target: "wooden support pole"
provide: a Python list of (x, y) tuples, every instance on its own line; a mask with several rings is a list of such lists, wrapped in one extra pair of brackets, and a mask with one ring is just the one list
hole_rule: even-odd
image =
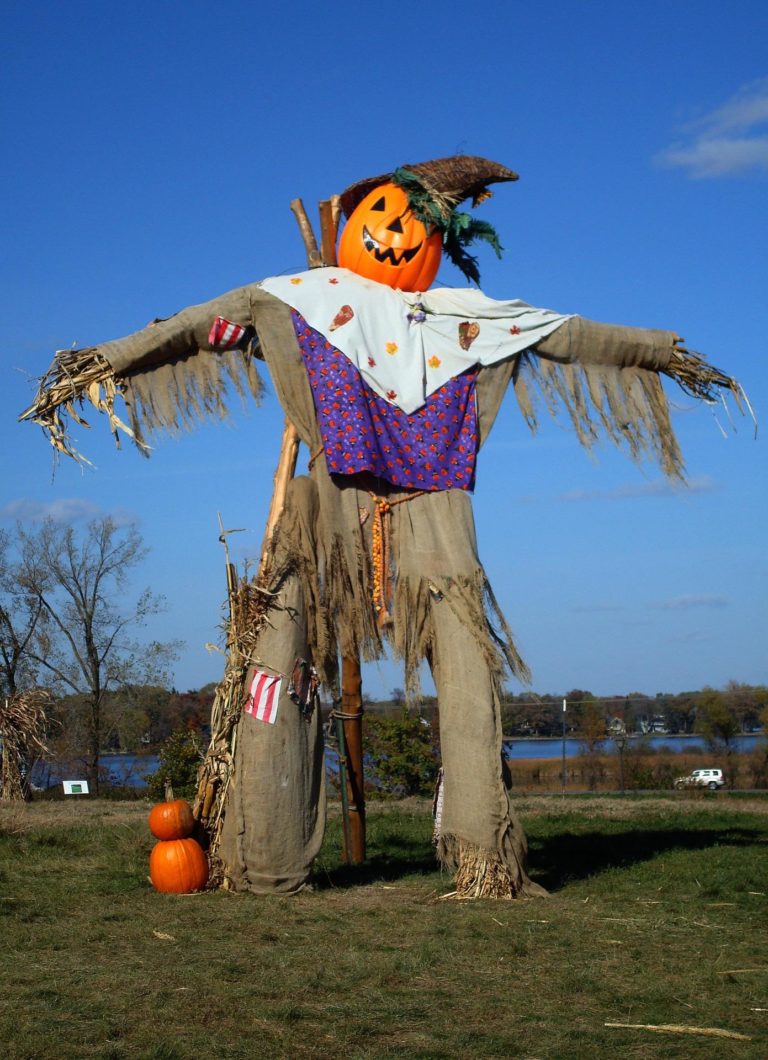
[(330, 199), (320, 201), (319, 208), (321, 235), (321, 249), (322, 263), (327, 266), (333, 266), (337, 265), (336, 246), (336, 240), (339, 220), (341, 215), (340, 196), (334, 196)]
[[(349, 811), (349, 829), (345, 829), (345, 861), (356, 865), (364, 862), (366, 855), (364, 777), (362, 741), (362, 715), (361, 670), (359, 658), (345, 656), (342, 660), (342, 705), (344, 742), (346, 754), (346, 793)], [(294, 199), (290, 205), (299, 225), (304, 243), (309, 268), (336, 265), (336, 239), (341, 213), (340, 196), (334, 196), (319, 203), (321, 234), (321, 251), (318, 250), (315, 236), (301, 199)], [(271, 534), (269, 520), (262, 557), (262, 566)], [(281, 465), (286, 445), (286, 436), (290, 425), (287, 420), (281, 455)], [(275, 478), (275, 497), (278, 493), (278, 484), (281, 473), (279, 465)], [(296, 463), (294, 454), (290, 478)]]
[(344, 717), (343, 723), (347, 756), (347, 785), (350, 816), (350, 837), (349, 848), (346, 852), (346, 860), (353, 864), (360, 864), (365, 860), (366, 852), (364, 783), (362, 737), (362, 710), (361, 673), (359, 659), (354, 657), (343, 657), (342, 662), (341, 710)]
[(261, 553), (259, 568), (259, 577), (266, 575), (266, 562), (269, 546), (276, 524), (283, 510), (288, 486), (294, 475), (298, 456), (299, 444), (299, 438), (295, 426), (286, 417), (278, 462), (274, 477), (274, 486)]
[(312, 227), (301, 199), (297, 198), (291, 201), (290, 207), (295, 216), (298, 223), (304, 244), (309, 268), (315, 268), (323, 264)]

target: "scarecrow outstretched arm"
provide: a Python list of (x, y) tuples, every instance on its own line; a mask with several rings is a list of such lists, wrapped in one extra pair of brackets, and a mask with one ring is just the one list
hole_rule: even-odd
[[(145, 430), (189, 427), (206, 415), (226, 417), (228, 383), (242, 395), (247, 389), (258, 400), (262, 390), (254, 359), (262, 354), (279, 358), (296, 343), (287, 304), (253, 283), (154, 323), (126, 338), (79, 350), (59, 351), (41, 383), (33, 405), (21, 416), (42, 426), (56, 450), (81, 460), (68, 435), (68, 417), (85, 424), (77, 410), (85, 400), (107, 415), (116, 438), (124, 432), (146, 453)], [(716, 400), (719, 388), (729, 389), (737, 399), (742, 395), (737, 382), (685, 349), (674, 332), (599, 324), (574, 316), (516, 359), (514, 377), (519, 404), (532, 429), (537, 425), (530, 384), (538, 385), (552, 413), (559, 400), (566, 406), (582, 444), (592, 445), (601, 426), (612, 440), (627, 447), (635, 458), (651, 450), (669, 475), (680, 476), (683, 467), (659, 374), (668, 374), (692, 395), (709, 402)], [(227, 334), (227, 322), (239, 329), (236, 345), (222, 347), (217, 338)], [(114, 406), (118, 395), (125, 401), (128, 423), (119, 418)], [(489, 403), (497, 407), (504, 388)]]
[(663, 370), (669, 361), (678, 337), (673, 331), (632, 327), (595, 322), (579, 316), (573, 316), (534, 347), (534, 353), (560, 363), (599, 364), (623, 368), (630, 367), (640, 367), (656, 371)]
[(737, 397), (742, 391), (733, 378), (711, 365), (700, 355), (685, 348), (681, 336), (671, 331), (598, 323), (575, 315), (535, 347), (536, 354), (561, 363), (575, 363), (585, 366), (592, 364), (622, 368), (639, 368), (660, 372), (676, 380), (683, 389), (704, 400), (719, 400), (718, 387), (732, 391)]
[(589, 448), (597, 439), (601, 427), (614, 443), (627, 447), (632, 456), (639, 459), (647, 453), (654, 455), (667, 475), (681, 478), (684, 465), (670, 420), (668, 402), (659, 378), (662, 373), (675, 380), (689, 394), (710, 404), (721, 399), (721, 392), (730, 392), (739, 406), (744, 395), (737, 381), (681, 345), (683, 341), (675, 332), (598, 323), (574, 316), (522, 356), (516, 375), (515, 388), (520, 407), (532, 429), (538, 424), (532, 396), (532, 384), (539, 389), (551, 414), (562, 401), (582, 444)]
[[(257, 400), (261, 393), (261, 384), (253, 361), (258, 352), (257, 321), (262, 317), (269, 326), (270, 312), (278, 302), (253, 284), (232, 291), (203, 304), (189, 307), (166, 319), (158, 319), (139, 331), (125, 338), (82, 349), (58, 351), (48, 372), (42, 377), (34, 403), (19, 418), (32, 420), (42, 426), (55, 449), (82, 461), (68, 437), (68, 417), (87, 426), (77, 410), (87, 400), (99, 411), (107, 414), (114, 434), (127, 433), (143, 451), (148, 451), (143, 432), (160, 426), (171, 430), (189, 426), (205, 415), (226, 416), (225, 393), (230, 382), (241, 395), (247, 388)], [(219, 319), (234, 324), (242, 332), (234, 345), (217, 347), (214, 327)], [(125, 400), (129, 423), (124, 423), (115, 410), (115, 398), (119, 395)]]

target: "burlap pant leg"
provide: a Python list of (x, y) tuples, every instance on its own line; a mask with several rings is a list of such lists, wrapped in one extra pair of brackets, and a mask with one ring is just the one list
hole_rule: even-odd
[[(225, 811), (220, 850), (226, 873), (236, 889), (262, 894), (294, 893), (305, 886), (324, 836), (326, 801), (323, 736), (319, 708), (308, 722), (287, 694), (288, 676), (283, 677), (276, 722), (272, 725), (244, 713), (239, 721), (234, 768)], [(269, 610), (268, 623), (260, 634), (251, 666), (290, 675), (297, 657), (312, 661), (307, 642), (307, 624), (304, 592), (299, 575), (291, 572), (281, 583), (274, 607)], [(299, 520), (312, 516), (313, 489), (305, 478), (293, 482), (284, 516), (295, 530)]]
[(458, 869), (457, 886), (461, 892), (478, 896), (509, 897), (547, 893), (527, 877), (527, 845), (525, 834), (511, 805), (507, 785), (508, 771), (503, 764), (499, 693), (479, 642), (454, 613), (447, 598), (433, 602), (434, 641), (432, 668), (439, 706), (444, 789), (441, 831), (437, 854), (446, 866)]

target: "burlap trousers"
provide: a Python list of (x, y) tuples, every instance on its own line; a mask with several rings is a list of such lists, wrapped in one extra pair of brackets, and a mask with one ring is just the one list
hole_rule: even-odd
[[(392, 540), (395, 572), (390, 643), (414, 670), (419, 655), (429, 660), (438, 696), (444, 782), (443, 815), (437, 855), (447, 867), (461, 871), (463, 863), (480, 862), (503, 867), (509, 896), (541, 892), (526, 876), (526, 839), (510, 804), (502, 748), (499, 700), (502, 640), (489, 631), (484, 576), (476, 558), (468, 497), (446, 494), (420, 497), (393, 510)], [(294, 479), (275, 539), (276, 599), (252, 660), (253, 666), (288, 675), (297, 656), (314, 663), (328, 679), (329, 650), (344, 634), (364, 656), (371, 653), (371, 623), (360, 621), (370, 583), (368, 512), (374, 503), (367, 489), (333, 489), (334, 513), (322, 512), (327, 476)], [(276, 724), (267, 724), (244, 713), (239, 726), (234, 771), (226, 807), (220, 851), (227, 875), (235, 887), (258, 893), (294, 893), (306, 885), (323, 837), (326, 798), (321, 727), (317, 711), (309, 723), (287, 695), (284, 678)], [(334, 542), (327, 526), (346, 508), (353, 515), (358, 547), (354, 547), (353, 525), (342, 543)], [(439, 574), (454, 539), (464, 542), (471, 569), (454, 561), (455, 576)], [(353, 585), (350, 568), (355, 554), (359, 585)], [(348, 553), (349, 563), (339, 563), (339, 549)], [(435, 508), (435, 519), (423, 520)]]

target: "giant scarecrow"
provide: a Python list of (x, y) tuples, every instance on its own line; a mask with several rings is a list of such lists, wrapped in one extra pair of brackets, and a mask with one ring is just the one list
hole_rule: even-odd
[[(228, 381), (262, 394), (255, 362), (266, 361), (277, 398), (310, 454), (308, 475), (292, 479), (256, 584), (231, 582), (231, 603), (240, 620), (214, 710), (214, 732), (197, 809), (206, 824), (215, 816), (219, 876), (230, 886), (259, 893), (296, 891), (305, 884), (323, 835), (325, 806), (322, 731), (312, 700), (313, 679), (338, 688), (338, 656), (378, 659), (387, 643), (403, 661), (410, 686), (425, 658), (434, 677), (439, 707), (444, 784), (437, 850), (441, 862), (456, 871), (459, 894), (516, 896), (542, 893), (526, 874), (526, 839), (512, 809), (501, 743), (500, 689), (507, 670), (524, 679), (526, 672), (478, 559), (471, 504), (476, 458), (510, 387), (528, 424), (535, 427), (533, 391), (541, 390), (550, 410), (564, 403), (580, 441), (588, 447), (602, 431), (636, 457), (655, 456), (667, 476), (681, 476), (682, 462), (660, 377), (666, 374), (695, 396), (710, 402), (722, 386), (739, 398), (738, 384), (683, 347), (676, 333), (602, 324), (485, 296), (478, 288), (430, 290), (443, 252), (475, 283), (478, 265), (466, 248), (479, 237), (500, 250), (494, 229), (456, 208), (468, 198), (474, 206), (489, 195), (488, 184), (518, 179), (511, 170), (482, 158), (459, 156), (406, 167), (350, 186), (339, 198), (346, 220), (335, 264), (250, 284), (153, 324), (129, 337), (87, 349), (58, 352), (28, 415), (44, 427), (57, 450), (73, 455), (65, 415), (86, 398), (108, 415), (114, 432), (127, 431), (143, 449), (149, 430), (189, 425), (202, 415), (225, 413)], [(127, 406), (129, 424), (114, 411), (117, 395)]]

